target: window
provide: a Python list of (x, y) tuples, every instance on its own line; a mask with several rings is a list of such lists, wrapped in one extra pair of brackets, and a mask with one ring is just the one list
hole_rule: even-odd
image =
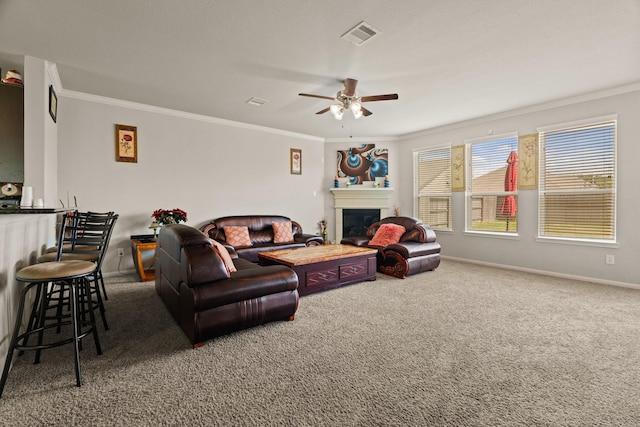
[(415, 199), (417, 200), (416, 215), (422, 222), (436, 230), (452, 230), (452, 217), (451, 208), (452, 204), (451, 183), (451, 147), (442, 148), (425, 150), (414, 152)]
[(614, 117), (590, 120), (590, 123), (579, 123), (560, 125), (539, 129), (540, 155), (538, 237), (606, 242), (615, 242), (616, 172), (616, 121)]
[(517, 134), (505, 135), (467, 141), (468, 158), (470, 159), (467, 177), (467, 209), (467, 231), (474, 231), (516, 234), (518, 229), (517, 212), (518, 195), (517, 188), (518, 141)]

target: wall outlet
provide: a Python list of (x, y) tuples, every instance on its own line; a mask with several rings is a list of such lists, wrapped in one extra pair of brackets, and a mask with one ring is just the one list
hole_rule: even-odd
[(611, 265), (615, 264), (615, 259), (614, 255), (608, 254), (605, 259), (606, 264), (610, 264)]
[(125, 256), (124, 255), (124, 248), (118, 248), (117, 251), (119, 257)]

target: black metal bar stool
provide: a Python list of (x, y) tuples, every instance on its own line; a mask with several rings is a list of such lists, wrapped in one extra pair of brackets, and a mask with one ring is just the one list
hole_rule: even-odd
[(55, 252), (48, 252), (38, 258), (39, 263), (54, 261), (77, 260), (94, 261), (95, 268), (89, 280), (95, 284), (93, 290), (100, 313), (105, 330), (109, 330), (105, 312), (105, 308), (100, 291), (100, 284), (102, 284), (102, 291), (106, 300), (106, 291), (104, 287), (104, 281), (102, 277), (101, 266), (107, 251), (113, 229), (119, 216), (113, 212), (103, 213), (83, 212), (75, 211), (63, 215), (61, 231), (58, 244)]
[[(77, 387), (81, 386), (79, 350), (82, 339), (92, 333), (98, 356), (102, 353), (97, 332), (94, 308), (91, 299), (91, 285), (88, 279), (95, 269), (95, 263), (90, 261), (76, 260), (39, 263), (23, 268), (18, 272), (16, 277), (18, 281), (28, 283), (21, 292), (19, 305), (12, 336), (0, 383), (0, 398), (4, 389), (12, 361), (14, 351), (36, 351), (36, 357), (35, 364), (39, 362), (41, 350), (47, 349), (67, 344), (74, 343), (74, 359)], [(70, 316), (53, 316), (53, 322), (47, 323), (46, 312), (49, 306), (49, 286), (62, 286), (68, 288), (71, 312)], [(71, 336), (63, 336), (52, 342), (43, 343), (44, 332), (52, 328), (57, 328), (61, 325), (71, 325)], [(20, 334), (20, 330), (28, 295), (32, 289), (37, 290), (26, 332)], [(29, 346), (28, 340), (31, 335), (37, 336), (37, 343)], [(86, 313), (90, 316), (87, 320)]]

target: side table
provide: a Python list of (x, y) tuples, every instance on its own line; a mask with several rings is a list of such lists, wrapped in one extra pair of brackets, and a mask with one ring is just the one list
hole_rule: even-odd
[(154, 259), (157, 242), (153, 237), (135, 238), (133, 235), (131, 239), (132, 249), (132, 256), (134, 265), (141, 281), (151, 281), (155, 280), (155, 274)]

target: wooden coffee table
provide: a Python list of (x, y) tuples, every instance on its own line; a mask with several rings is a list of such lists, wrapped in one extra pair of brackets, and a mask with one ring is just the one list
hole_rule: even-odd
[(276, 264), (288, 266), (296, 272), (299, 281), (298, 292), (302, 296), (359, 282), (376, 280), (376, 260), (377, 250), (349, 245), (323, 245), (292, 249), (279, 250), (259, 253), (259, 264), (264, 265), (272, 265)]

